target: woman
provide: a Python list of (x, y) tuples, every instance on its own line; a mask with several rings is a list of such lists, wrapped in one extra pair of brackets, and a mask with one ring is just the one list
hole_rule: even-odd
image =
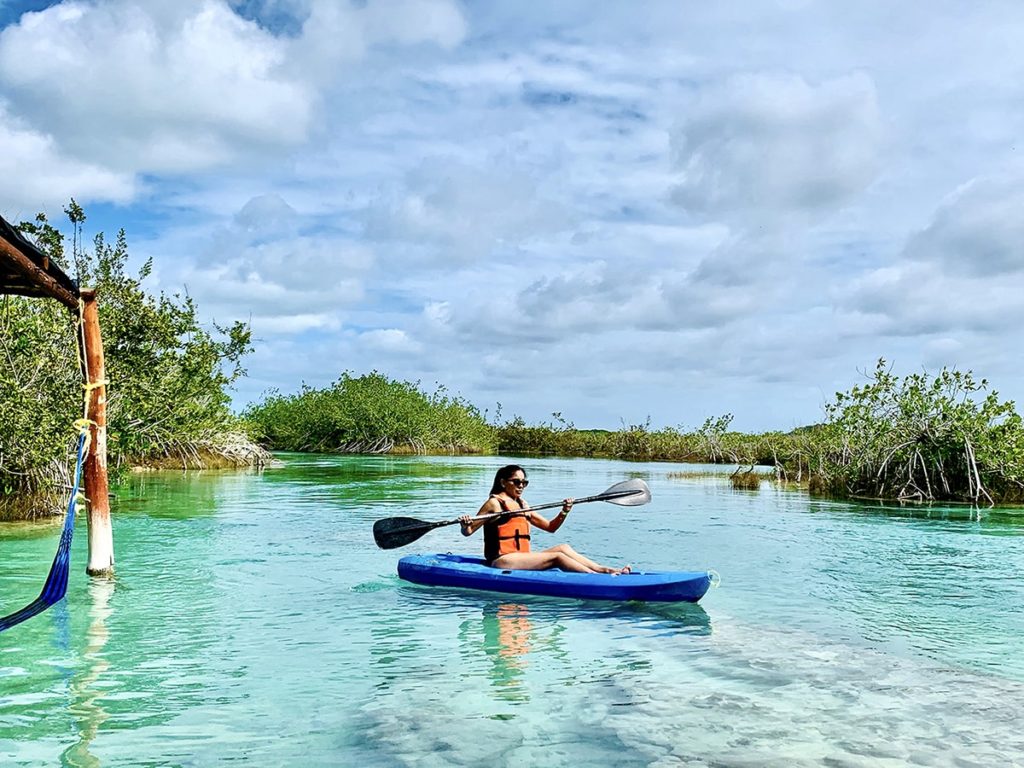
[(462, 534), (468, 537), (480, 528), (484, 528), (484, 558), (491, 567), (510, 570), (544, 570), (554, 568), (572, 572), (617, 574), (630, 572), (630, 566), (616, 569), (601, 565), (578, 553), (565, 543), (539, 552), (530, 552), (530, 525), (554, 534), (560, 528), (573, 506), (573, 498), (566, 498), (558, 515), (551, 521), (531, 509), (521, 495), (528, 484), (525, 470), (517, 465), (508, 465), (498, 470), (488, 499), (477, 512), (477, 517), (508, 512), (513, 514), (486, 520), (476, 519), (468, 515), (460, 518)]

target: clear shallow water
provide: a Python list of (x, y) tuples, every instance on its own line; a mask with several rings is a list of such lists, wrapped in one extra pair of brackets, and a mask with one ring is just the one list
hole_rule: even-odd
[[(893, 509), (826, 503), (766, 486), (759, 492), (734, 492), (725, 480), (670, 479), (681, 466), (577, 460), (530, 460), (530, 499), (537, 503), (597, 492), (630, 475), (649, 482), (655, 499), (648, 507), (580, 506), (558, 536), (539, 533), (537, 544), (567, 540), (596, 559), (657, 569), (715, 568), (723, 580), (698, 606), (614, 605), (424, 589), (398, 581), (394, 568), (401, 553), (476, 550), (483, 540), (463, 540), (455, 526), (435, 531), (401, 551), (378, 551), (369, 532), (374, 519), (402, 514), (433, 521), (476, 510), (501, 459), (286, 457), (285, 467), (261, 473), (142, 474), (117, 491), (115, 531), (119, 575), (113, 584), (85, 578), (85, 527), (78, 528), (68, 601), (0, 637), (0, 766), (131, 766), (288, 765), (447, 766), (690, 765), (965, 766), (1024, 765), (1024, 517), (1010, 512)], [(49, 566), (59, 529), (54, 526), (0, 527), (0, 612), (12, 611), (36, 596)]]

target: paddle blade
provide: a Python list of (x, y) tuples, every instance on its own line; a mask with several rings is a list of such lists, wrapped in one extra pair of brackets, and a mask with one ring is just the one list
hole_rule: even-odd
[(648, 486), (642, 479), (636, 478), (615, 484), (597, 497), (602, 501), (622, 506), (639, 506), (649, 503), (652, 497)]
[(418, 539), (434, 527), (434, 524), (407, 517), (395, 517), (375, 521), (373, 528), (374, 541), (380, 549), (391, 549), (401, 547)]

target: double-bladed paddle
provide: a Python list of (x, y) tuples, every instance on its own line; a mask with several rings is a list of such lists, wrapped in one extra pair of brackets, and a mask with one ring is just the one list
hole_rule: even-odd
[[(379, 548), (390, 549), (401, 547), (418, 539), (431, 530), (436, 528), (460, 523), (460, 518), (436, 522), (428, 522), (408, 517), (395, 517), (378, 520), (373, 527), (374, 540)], [(651, 493), (646, 483), (640, 479), (632, 479), (615, 484), (602, 493), (591, 496), (575, 499), (574, 504), (602, 501), (622, 506), (636, 506), (647, 504), (651, 499)], [(524, 514), (526, 512), (562, 506), (562, 501), (533, 506), (521, 512), (504, 512), (475, 517), (476, 521)]]

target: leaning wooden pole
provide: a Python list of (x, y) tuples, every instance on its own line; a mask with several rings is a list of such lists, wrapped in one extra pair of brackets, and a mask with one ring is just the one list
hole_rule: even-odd
[(88, 518), (88, 555), (87, 574), (95, 576), (110, 576), (113, 572), (114, 564), (113, 536), (108, 493), (105, 367), (95, 290), (81, 290), (83, 304), (82, 339), (87, 398), (87, 417), (90, 422), (90, 450), (84, 462), (83, 475), (85, 494), (89, 501)]

